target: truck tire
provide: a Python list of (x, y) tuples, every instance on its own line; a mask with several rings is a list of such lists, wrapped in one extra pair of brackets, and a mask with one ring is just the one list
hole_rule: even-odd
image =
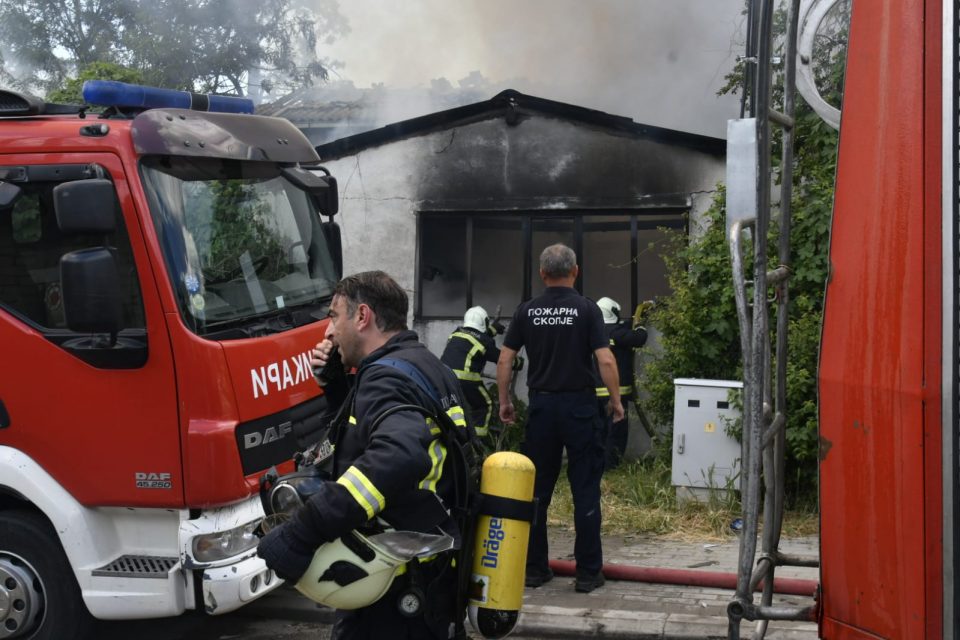
[(79, 587), (59, 540), (49, 523), (40, 515), (31, 511), (14, 510), (0, 512), (0, 640), (78, 640), (85, 638), (90, 629), (92, 618), (83, 603)]

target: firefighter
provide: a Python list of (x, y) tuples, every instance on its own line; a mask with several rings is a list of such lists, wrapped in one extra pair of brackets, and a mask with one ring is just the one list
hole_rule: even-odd
[[(596, 302), (602, 313), (604, 325), (604, 333), (616, 361), (620, 383), (620, 394), (625, 405), (633, 395), (634, 365), (634, 351), (645, 344), (647, 337), (647, 330), (641, 326), (633, 327), (629, 320), (620, 321), (620, 304), (608, 297), (602, 297)], [(608, 416), (608, 434), (606, 446), (605, 469), (609, 470), (618, 466), (623, 457), (629, 432), (629, 415), (625, 410), (622, 420), (613, 422), (612, 416)], [(598, 386), (595, 393), (601, 402), (605, 402), (610, 393), (606, 387)]]
[(595, 356), (602, 380), (610, 391), (608, 409), (617, 421), (623, 418), (616, 364), (603, 333), (603, 316), (597, 305), (572, 288), (579, 272), (574, 251), (565, 245), (555, 244), (544, 249), (540, 257), (540, 275), (546, 287), (543, 294), (518, 306), (505, 337), (497, 369), (501, 419), (506, 426), (515, 422), (516, 413), (507, 390), (514, 356), (521, 347), (526, 348), (530, 363), (528, 374), (529, 410), (522, 452), (533, 461), (536, 469), (535, 496), (538, 501), (537, 517), (531, 529), (525, 585), (536, 588), (554, 577), (549, 565), (546, 515), (561, 468), (564, 448), (568, 459), (567, 473), (574, 503), (576, 577), (575, 590), (585, 594), (603, 585), (600, 495), (600, 482), (603, 471), (606, 423), (596, 400)]
[[(261, 541), (257, 552), (280, 577), (296, 583), (310, 566), (317, 548), (359, 530), (370, 531), (379, 527), (426, 533), (443, 532), (459, 538), (460, 532), (450, 511), (457, 489), (450, 454), (440, 438), (440, 427), (412, 408), (433, 406), (450, 417), (455, 425), (472, 434), (463, 412), (460, 387), (454, 375), (405, 327), (409, 300), (402, 288), (382, 270), (347, 276), (336, 285), (329, 313), (330, 322), (325, 337), (312, 352), (311, 366), (325, 368), (336, 348), (345, 371), (356, 370), (348, 377), (345, 397), (332, 388), (328, 398), (344, 397), (332, 425), (333, 460), (331, 478), (285, 523), (269, 531)], [(395, 579), (385, 595), (367, 607), (338, 611), (333, 633), (335, 640), (411, 638), (446, 639), (456, 616), (457, 575), (451, 552), (440, 553), (430, 561), (413, 562), (414, 569)], [(427, 604), (416, 616), (403, 613), (397, 603), (409, 585), (410, 573), (417, 574)], [(408, 375), (411, 366), (421, 377)], [(323, 375), (325, 379), (336, 380), (344, 377)], [(360, 576), (344, 576), (347, 582)]]
[[(473, 306), (465, 312), (463, 324), (450, 335), (440, 360), (449, 367), (460, 381), (471, 416), (471, 423), (480, 437), (487, 437), (493, 416), (493, 401), (481, 374), (487, 362), (496, 363), (501, 353), (493, 338), (503, 332), (504, 326), (498, 321), (491, 321), (485, 309), (480, 306)], [(514, 361), (514, 371), (521, 370), (524, 361), (518, 356)]]

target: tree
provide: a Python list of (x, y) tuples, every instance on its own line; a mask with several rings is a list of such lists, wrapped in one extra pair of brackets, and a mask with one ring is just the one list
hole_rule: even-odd
[[(787, 425), (789, 494), (793, 499), (811, 498), (816, 486), (817, 440), (816, 373), (824, 290), (828, 268), (828, 238), (832, 209), (838, 135), (798, 95), (794, 149), (789, 324), (789, 352), (787, 366)], [(734, 304), (729, 250), (725, 232), (725, 191), (721, 188), (703, 219), (705, 229), (690, 242), (681, 234), (673, 239), (675, 250), (667, 257), (668, 277), (673, 292), (654, 309), (650, 323), (662, 331), (662, 351), (651, 358), (641, 373), (641, 382), (649, 397), (645, 404), (657, 424), (672, 424), (673, 409), (673, 378), (688, 377), (740, 379), (742, 371), (738, 323)], [(841, 104), (847, 30), (850, 2), (841, 2), (826, 20), (814, 50), (814, 68), (821, 94), (830, 104)], [(742, 64), (730, 74), (724, 92), (738, 90), (742, 81)], [(770, 232), (770, 264), (776, 265), (777, 228), (775, 219)], [(775, 138), (774, 163), (778, 166), (780, 137)], [(781, 11), (776, 18), (783, 34), (784, 16)], [(776, 94), (775, 103), (779, 105), (781, 94)], [(782, 88), (782, 75), (775, 86)], [(746, 265), (747, 273), (752, 273), (752, 265)]]
[(0, 0), (0, 40), (6, 44), (6, 57), (29, 70), (20, 81), (45, 91), (61, 87), (66, 78), (95, 62), (117, 64), (138, 72), (146, 83), (171, 88), (245, 95), (251, 70), (257, 72), (266, 84), (303, 86), (326, 78), (330, 63), (318, 56), (318, 44), (328, 43), (349, 29), (334, 0), (322, 0), (319, 13), (311, 11), (298, 0), (155, 0), (143, 3), (138, 0)]
[(95, 62), (82, 67), (76, 77), (67, 79), (61, 88), (51, 91), (47, 96), (47, 100), (53, 103), (64, 104), (83, 104), (82, 87), (84, 82), (88, 80), (111, 80), (135, 84), (144, 83), (142, 75), (138, 72), (113, 63)]

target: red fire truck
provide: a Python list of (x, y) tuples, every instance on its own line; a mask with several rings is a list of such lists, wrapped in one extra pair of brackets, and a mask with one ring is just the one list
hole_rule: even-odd
[(262, 516), (257, 480), (268, 467), (292, 470), (291, 456), (319, 438), (324, 400), (313, 379), (308, 352), (323, 335), (322, 316), (342, 267), (335, 180), (317, 165), (318, 157), (304, 136), (285, 120), (255, 116), (248, 102), (110, 83), (85, 87), (86, 101), (110, 107), (101, 115), (86, 114), (83, 108), (46, 104), (25, 94), (0, 91), (0, 638), (74, 638), (90, 618), (121, 619), (173, 616), (193, 608), (219, 615), (273, 590), (280, 582), (256, 555), (254, 530)]
[[(739, 296), (746, 369), (754, 368), (744, 415), (756, 424), (745, 425), (745, 513), (738, 594), (731, 606), (731, 638), (739, 638), (740, 619), (758, 620), (755, 638), (763, 636), (767, 619), (818, 619), (822, 639), (960, 639), (960, 609), (957, 605), (960, 478), (958, 295), (958, 186), (958, 102), (960, 7), (955, 0), (853, 0), (850, 26), (819, 370), (821, 578), (817, 607), (776, 607), (766, 589), (758, 607), (751, 598), (754, 586), (777, 566), (807, 562), (779, 554), (777, 514), (783, 502), (775, 481), (783, 423), (780, 391), (761, 379), (783, 362), (779, 341), (772, 366), (764, 311), (770, 284), (783, 306), (790, 254), (782, 251), (778, 268), (755, 267), (753, 311)], [(755, 109), (761, 145), (770, 139), (763, 120), (791, 130), (791, 105), (779, 113), (760, 98)], [(762, 219), (770, 184), (760, 152), (758, 219), (734, 224), (755, 225), (754, 240), (766, 233)], [(797, 15), (822, 17), (829, 0), (791, 0), (793, 38)], [(760, 34), (774, 7), (772, 0), (751, 0), (753, 26)], [(754, 564), (759, 500), (764, 503), (764, 550)], [(770, 53), (768, 34), (756, 50), (760, 69)], [(754, 96), (769, 92), (761, 77)], [(761, 466), (765, 497), (759, 498)], [(793, 83), (788, 59), (787, 88)]]
[(958, 463), (957, 354), (958, 5), (950, 0), (904, 0), (877, 2), (853, 1), (830, 253), (831, 273), (827, 289), (820, 364), (822, 635), (826, 638), (960, 638), (956, 608)]

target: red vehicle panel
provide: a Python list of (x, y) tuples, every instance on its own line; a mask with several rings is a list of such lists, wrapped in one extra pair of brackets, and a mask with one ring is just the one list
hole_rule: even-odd
[[(46, 339), (40, 332), (12, 318), (0, 322), (0, 344), (4, 344), (5, 367), (19, 367), (17, 375), (9, 377), (3, 396), (14, 425), (0, 432), (0, 443), (27, 451), (83, 505), (183, 506), (184, 495), (180, 461), (180, 438), (174, 427), (177, 422), (177, 396), (172, 356), (155, 283), (149, 265), (137, 215), (120, 160), (116, 155), (102, 153), (40, 154), (0, 154), (0, 165), (33, 165), (67, 163), (96, 163), (107, 169), (115, 183), (136, 263), (149, 339), (149, 361), (140, 369), (97, 369), (71, 355)], [(136, 489), (136, 473), (170, 474), (171, 488), (145, 491)]]
[(941, 636), (940, 455), (940, 232), (939, 175), (940, 169), (939, 6), (917, 0), (853, 3), (831, 246), (831, 273), (827, 291), (820, 364), (822, 633), (825, 638), (932, 638)]

